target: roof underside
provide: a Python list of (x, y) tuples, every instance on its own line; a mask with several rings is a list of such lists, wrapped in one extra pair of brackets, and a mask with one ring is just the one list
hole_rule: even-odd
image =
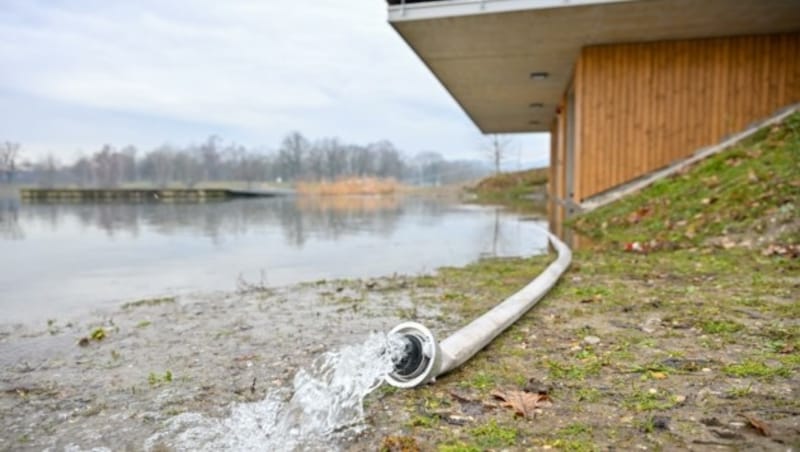
[[(484, 133), (502, 133), (548, 131), (555, 114), (555, 109), (568, 84), (581, 48), (588, 45), (789, 32), (800, 31), (800, 0), (636, 0), (632, 1), (580, 0), (444, 0), (389, 7), (390, 22)], [(550, 75), (542, 81), (530, 78), (531, 72), (546, 72)], [(543, 107), (530, 105), (542, 102)]]

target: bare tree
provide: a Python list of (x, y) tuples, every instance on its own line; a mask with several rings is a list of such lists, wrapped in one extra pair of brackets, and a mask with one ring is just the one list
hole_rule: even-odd
[(505, 135), (497, 134), (493, 134), (489, 136), (488, 143), (484, 147), (484, 151), (494, 167), (495, 174), (499, 174), (501, 171), (501, 164), (507, 157), (513, 142), (511, 138)]
[(3, 175), (6, 182), (11, 183), (13, 180), (16, 170), (16, 162), (19, 157), (20, 144), (8, 141), (1, 144), (0, 147), (0, 175)]
[(285, 175), (288, 179), (295, 180), (299, 178), (303, 175), (303, 166), (304, 160), (310, 146), (308, 140), (301, 134), (295, 131), (286, 136), (279, 151), (279, 162)]
[(39, 175), (40, 184), (42, 184), (44, 188), (54, 188), (58, 177), (59, 167), (60, 166), (58, 160), (54, 157), (52, 153), (48, 153), (44, 158), (37, 166), (37, 172)]

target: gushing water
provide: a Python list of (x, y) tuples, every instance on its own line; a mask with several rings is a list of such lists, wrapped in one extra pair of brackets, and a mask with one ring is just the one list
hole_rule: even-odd
[(384, 376), (392, 370), (403, 349), (402, 341), (377, 332), (361, 344), (348, 346), (334, 352), (328, 352), (318, 357), (307, 370), (299, 370), (294, 377), (292, 396), (287, 402), (280, 391), (272, 391), (260, 402), (233, 405), (230, 417), (220, 419), (207, 417), (196, 413), (188, 413), (177, 416), (169, 421), (166, 431), (149, 437), (144, 448), (150, 450), (158, 446), (167, 446), (175, 450), (200, 451), (235, 450), (243, 451), (284, 450), (332, 450), (331, 442), (359, 432), (364, 428), (364, 398), (380, 385)]

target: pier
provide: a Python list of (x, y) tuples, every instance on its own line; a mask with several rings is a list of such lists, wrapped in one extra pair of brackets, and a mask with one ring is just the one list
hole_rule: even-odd
[(252, 190), (225, 189), (219, 188), (187, 189), (148, 189), (88, 188), (24, 188), (20, 190), (20, 197), (22, 201), (33, 202), (45, 201), (49, 202), (66, 201), (78, 202), (85, 201), (128, 201), (151, 202), (220, 200), (238, 198), (270, 197), (287, 196), (292, 195), (295, 191), (286, 189)]

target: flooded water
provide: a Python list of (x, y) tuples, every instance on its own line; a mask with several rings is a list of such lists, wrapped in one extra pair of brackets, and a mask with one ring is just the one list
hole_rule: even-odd
[(208, 417), (198, 413), (185, 413), (170, 419), (165, 430), (150, 437), (145, 443), (145, 450), (155, 450), (202, 451), (237, 450), (242, 451), (275, 450), (336, 451), (336, 442), (359, 432), (364, 426), (364, 398), (380, 385), (385, 375), (392, 371), (395, 362), (402, 356), (403, 344), (398, 338), (376, 332), (362, 343), (348, 346), (321, 355), (306, 369), (302, 369), (295, 375), (290, 397), (286, 400), (285, 390), (273, 390), (260, 402), (241, 403), (232, 406), (230, 415), (223, 418)]
[(529, 221), (495, 208), (460, 205), (431, 199), (356, 197), (328, 199), (290, 198), (239, 200), (209, 203), (91, 204), (25, 204), (13, 199), (0, 199), (0, 304), (5, 322), (37, 322), (56, 317), (60, 318), (139, 299), (213, 291), (229, 291), (246, 286), (277, 286), (323, 279), (426, 273), (446, 265), (463, 265), (487, 255), (498, 256), (530, 255), (546, 251), (547, 241), (535, 225), (544, 226), (544, 221)]

